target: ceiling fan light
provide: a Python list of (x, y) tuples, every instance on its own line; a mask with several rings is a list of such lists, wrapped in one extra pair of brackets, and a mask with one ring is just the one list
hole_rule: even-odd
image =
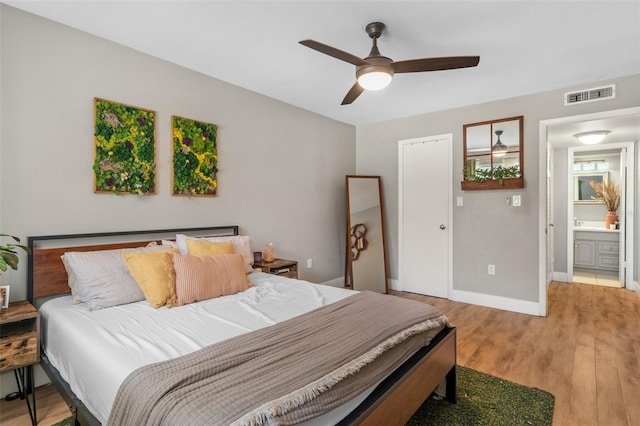
[(381, 71), (371, 71), (373, 72), (364, 73), (359, 76), (357, 80), (359, 85), (365, 89), (374, 91), (383, 89), (388, 86), (392, 79), (392, 77), (389, 73)]
[(506, 145), (500, 140), (500, 136), (502, 135), (503, 131), (501, 130), (496, 130), (495, 133), (497, 136), (497, 140), (495, 144), (493, 145), (491, 150), (493, 156), (498, 157), (504, 156), (506, 154), (508, 150), (508, 146)]
[(592, 145), (600, 143), (611, 131), (607, 131), (603, 130), (601, 131), (595, 131), (585, 132), (579, 133), (574, 135), (580, 142), (586, 145)]

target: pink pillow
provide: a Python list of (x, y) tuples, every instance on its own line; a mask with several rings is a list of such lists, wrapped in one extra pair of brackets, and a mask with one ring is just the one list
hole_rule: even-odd
[(249, 288), (249, 283), (246, 277), (242, 254), (225, 254), (210, 256), (197, 256), (178, 254), (171, 254), (166, 257), (171, 260), (172, 268), (168, 268), (174, 285), (170, 285), (171, 295), (167, 303), (167, 307), (173, 307), (222, 296), (234, 294)]

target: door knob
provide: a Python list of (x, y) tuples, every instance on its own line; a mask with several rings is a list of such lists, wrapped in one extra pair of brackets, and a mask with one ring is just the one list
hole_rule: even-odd
[(441, 224), (440, 227), (441, 230), (445, 230), (446, 229), (446, 225), (445, 224)]

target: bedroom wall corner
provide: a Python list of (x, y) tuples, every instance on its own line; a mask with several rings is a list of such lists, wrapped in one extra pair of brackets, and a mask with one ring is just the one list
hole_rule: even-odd
[[(299, 277), (317, 283), (343, 276), (345, 219), (344, 176), (355, 172), (355, 127), (298, 108), (0, 3), (1, 48), (0, 53), (0, 125), (0, 180), (2, 232), (14, 234), (26, 240), (26, 236), (240, 224), (240, 233), (252, 236), (252, 249), (258, 251), (268, 242), (274, 242), (277, 257), (299, 260), (314, 258), (313, 269), (299, 268)], [(156, 111), (156, 194), (148, 196), (97, 194), (93, 192), (93, 97), (98, 97)], [(217, 197), (177, 197), (171, 195), (171, 118), (173, 114), (218, 125), (219, 184)], [(19, 270), (10, 273), (12, 301), (26, 299), (26, 257), (21, 256)], [(1, 379), (0, 393), (10, 392), (11, 380)]]

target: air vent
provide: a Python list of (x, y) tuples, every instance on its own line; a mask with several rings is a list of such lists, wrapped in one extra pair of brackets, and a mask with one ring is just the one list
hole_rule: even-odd
[(586, 89), (580, 91), (565, 93), (565, 105), (571, 105), (575, 104), (615, 98), (615, 85), (616, 84), (597, 88)]

